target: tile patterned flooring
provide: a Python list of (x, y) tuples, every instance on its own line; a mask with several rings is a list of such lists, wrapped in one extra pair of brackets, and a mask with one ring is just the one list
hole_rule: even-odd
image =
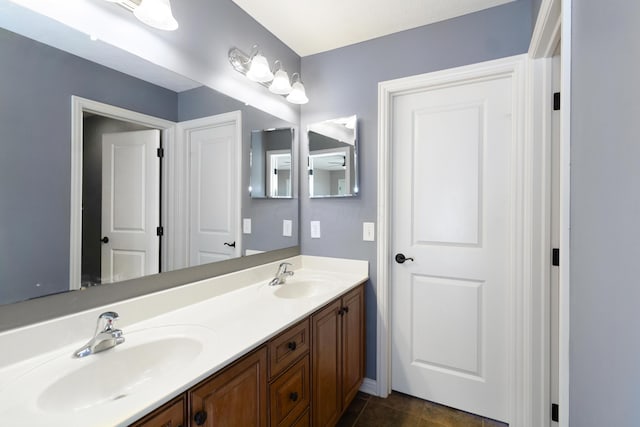
[(383, 399), (360, 392), (353, 401), (338, 423), (336, 427), (509, 427), (506, 424), (461, 411), (400, 393), (394, 391), (388, 398)]

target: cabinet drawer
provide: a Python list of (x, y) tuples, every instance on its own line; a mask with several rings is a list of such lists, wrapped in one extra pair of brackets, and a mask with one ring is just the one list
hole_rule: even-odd
[(291, 367), (282, 375), (272, 382), (269, 388), (270, 402), (270, 411), (271, 427), (282, 427), (295, 425), (295, 423), (302, 414), (308, 409), (310, 401), (310, 380), (309, 355), (307, 355)]
[(186, 397), (183, 395), (164, 405), (142, 419), (133, 424), (131, 427), (186, 427)]
[(268, 345), (269, 353), (269, 370), (270, 378), (274, 378), (294, 361), (299, 357), (309, 350), (310, 343), (309, 330), (309, 321), (307, 319), (291, 327), (270, 341)]

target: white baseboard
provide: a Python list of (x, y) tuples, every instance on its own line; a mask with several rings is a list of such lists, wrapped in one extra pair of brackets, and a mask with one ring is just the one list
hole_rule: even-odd
[(361, 392), (376, 396), (378, 395), (377, 390), (377, 381), (368, 378), (364, 378), (363, 382), (360, 388)]

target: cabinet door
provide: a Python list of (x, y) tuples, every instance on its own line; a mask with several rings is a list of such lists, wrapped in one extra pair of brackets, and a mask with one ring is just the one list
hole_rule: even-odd
[(183, 395), (165, 404), (140, 420), (131, 425), (131, 427), (187, 427), (186, 406), (186, 397)]
[(262, 347), (224, 370), (210, 379), (193, 388), (190, 393), (191, 425), (195, 426), (218, 427), (266, 427), (268, 422), (267, 413), (267, 353), (266, 348)]
[(273, 339), (268, 343), (269, 357), (270, 378), (274, 378), (289, 366), (302, 355), (306, 353), (310, 347), (309, 336), (309, 322), (306, 318), (305, 320), (291, 327)]
[(360, 286), (349, 293), (342, 298), (342, 390), (343, 408), (347, 407), (356, 395), (361, 386), (364, 374), (364, 288)]
[(335, 425), (342, 413), (341, 378), (341, 317), (339, 313), (341, 309), (341, 300), (336, 300), (312, 316), (312, 382), (313, 386), (312, 401), (312, 417), (314, 426), (323, 427)]

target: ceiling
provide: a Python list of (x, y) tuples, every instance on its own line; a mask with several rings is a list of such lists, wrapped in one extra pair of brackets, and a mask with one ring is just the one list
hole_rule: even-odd
[(324, 0), (320, 1), (304, 0), (232, 0), (239, 6), (293, 50), (300, 56), (307, 56), (379, 37), (401, 31), (452, 18), (507, 3), (516, 0)]

